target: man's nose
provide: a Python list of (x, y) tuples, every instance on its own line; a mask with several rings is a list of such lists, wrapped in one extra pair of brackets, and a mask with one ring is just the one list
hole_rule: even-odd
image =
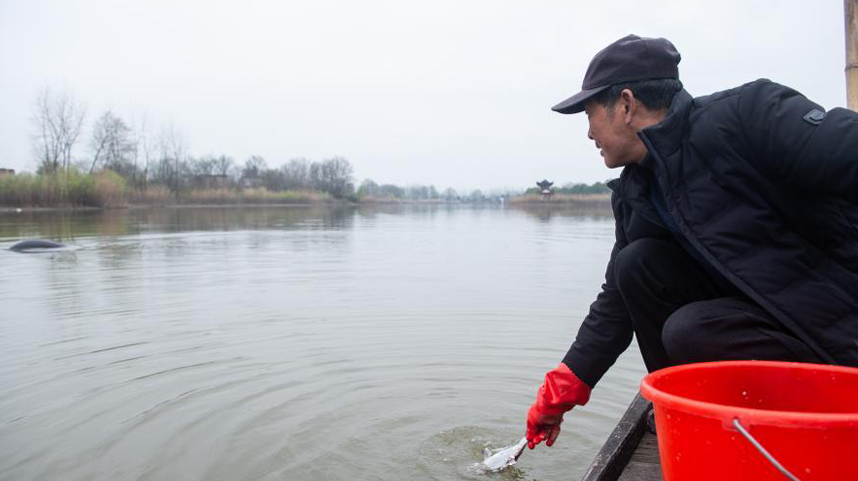
[(594, 140), (594, 138), (592, 134), (592, 130), (588, 128), (587, 135), (590, 140)]

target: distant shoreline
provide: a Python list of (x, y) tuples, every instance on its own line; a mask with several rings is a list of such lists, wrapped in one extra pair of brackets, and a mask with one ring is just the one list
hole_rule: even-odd
[(343, 206), (358, 205), (346, 202), (327, 202), (309, 203), (294, 202), (290, 203), (210, 203), (205, 204), (191, 203), (145, 204), (130, 204), (122, 206), (101, 207), (85, 206), (27, 207), (16, 207), (0, 206), (0, 214), (17, 213), (50, 212), (98, 212), (155, 209), (188, 209), (211, 208), (256, 208), (289, 207)]
[(554, 194), (547, 198), (537, 194), (527, 194), (520, 196), (510, 198), (509, 201), (512, 204), (549, 205), (599, 204), (603, 203), (610, 206), (611, 193), (599, 193), (597, 194)]
[[(237, 206), (391, 205), (465, 205), (556, 206), (588, 208), (610, 206), (610, 194), (606, 186), (599, 182), (592, 185), (570, 184), (552, 190), (553, 194), (544, 197), (539, 189), (531, 188), (522, 193), (513, 191), (485, 193), (478, 189), (461, 195), (451, 188), (440, 192), (433, 186), (417, 185), (402, 187), (390, 184), (379, 185), (367, 179), (356, 191), (346, 176), (346, 183), (338, 187), (324, 178), (303, 182), (304, 187), (289, 189), (281, 181), (269, 189), (260, 177), (248, 177), (237, 180), (222, 176), (213, 179), (203, 176), (195, 176), (169, 186), (163, 183), (131, 187), (128, 179), (109, 169), (105, 169), (95, 173), (83, 173), (76, 169), (47, 174), (0, 175), (0, 212), (78, 211), (119, 209)], [(241, 185), (252, 180), (254, 185)]]
[(330, 199), (314, 201), (270, 202), (210, 202), (200, 203), (180, 202), (130, 203), (120, 206), (101, 207), (87, 206), (53, 206), (49, 207), (33, 206), (0, 206), (0, 214), (17, 213), (52, 212), (80, 212), (113, 211), (167, 208), (172, 209), (217, 208), (261, 208), (284, 207), (317, 207), (358, 206), (423, 205), (499, 205), (504, 203), (513, 206), (541, 206), (563, 208), (577, 205), (594, 207), (603, 205), (610, 208), (610, 194), (557, 194), (546, 200), (540, 196), (525, 195), (509, 198), (502, 202), (471, 202), (449, 201), (438, 199), (417, 200), (397, 199), (366, 199), (355, 201)]

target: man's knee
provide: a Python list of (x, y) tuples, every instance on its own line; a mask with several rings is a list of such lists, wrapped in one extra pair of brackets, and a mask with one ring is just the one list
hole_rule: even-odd
[(710, 320), (711, 314), (708, 310), (706, 301), (687, 304), (681, 307), (668, 317), (663, 327), (662, 334), (662, 343), (672, 363), (677, 364), (683, 364), (717, 359), (723, 357), (725, 353), (718, 352), (719, 346), (717, 339), (717, 333), (711, 332), (712, 324)]
[(755, 359), (807, 362), (823, 362), (802, 340), (787, 331), (762, 308), (749, 300), (737, 297), (730, 297), (686, 304), (669, 316), (662, 329), (662, 344), (672, 364), (684, 364), (696, 362)]

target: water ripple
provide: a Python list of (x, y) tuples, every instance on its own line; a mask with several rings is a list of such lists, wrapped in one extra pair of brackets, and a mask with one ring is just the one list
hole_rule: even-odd
[[(610, 218), (476, 209), (397, 209), (392, 211), (292, 209), (230, 209), (133, 211), (81, 218), (81, 233), (72, 233), (75, 257), (0, 255), (5, 269), (18, 274), (0, 281), (5, 320), (0, 325), (0, 413), (6, 442), (0, 449), (0, 479), (134, 480), (155, 479), (246, 480), (275, 479), (478, 479), (466, 468), (480, 459), (483, 447), (507, 445), (522, 435), (525, 414), (544, 372), (558, 365), (602, 280), (614, 230)], [(590, 405), (569, 414), (556, 448), (529, 452), (522, 464), (497, 479), (567, 478), (581, 473), (632, 397), (643, 372), (633, 347), (597, 387)], [(92, 223), (104, 222), (107, 236)]]

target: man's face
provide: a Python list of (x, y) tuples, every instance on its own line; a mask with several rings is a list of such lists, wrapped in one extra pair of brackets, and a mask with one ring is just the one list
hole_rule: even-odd
[(621, 167), (633, 163), (639, 163), (646, 153), (644, 145), (628, 121), (621, 98), (613, 106), (608, 108), (593, 100), (589, 101), (585, 106), (585, 111), (589, 124), (588, 137), (595, 141), (596, 145), (604, 159), (605, 165), (609, 168)]

